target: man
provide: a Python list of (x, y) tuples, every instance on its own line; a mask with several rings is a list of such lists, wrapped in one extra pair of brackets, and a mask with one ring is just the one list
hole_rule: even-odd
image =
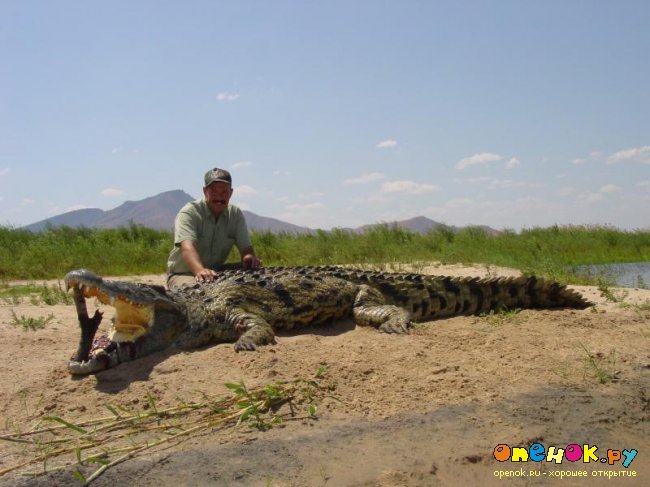
[(169, 288), (197, 282), (209, 282), (214, 279), (220, 266), (223, 266), (233, 246), (237, 246), (241, 256), (241, 264), (237, 264), (233, 267), (260, 268), (261, 262), (254, 253), (243, 213), (238, 207), (228, 204), (233, 192), (231, 174), (226, 170), (215, 168), (208, 171), (205, 175), (203, 191), (204, 198), (186, 204), (179, 212), (175, 219), (174, 248), (169, 255), (167, 284)]

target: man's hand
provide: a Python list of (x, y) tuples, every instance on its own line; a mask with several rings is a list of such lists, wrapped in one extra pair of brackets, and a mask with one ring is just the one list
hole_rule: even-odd
[(242, 256), (242, 262), (244, 269), (257, 269), (261, 267), (262, 261), (253, 254), (250, 253)]
[(217, 274), (214, 270), (204, 268), (195, 274), (195, 279), (199, 282), (212, 282)]

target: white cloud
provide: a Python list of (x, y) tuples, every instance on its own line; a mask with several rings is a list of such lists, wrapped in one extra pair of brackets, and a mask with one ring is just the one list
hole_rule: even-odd
[(410, 194), (421, 194), (435, 191), (439, 189), (437, 186), (428, 184), (422, 184), (411, 181), (394, 181), (392, 182), (386, 182), (382, 185), (381, 190), (382, 193), (391, 193), (404, 192)]
[(375, 146), (378, 148), (391, 148), (397, 146), (397, 141), (391, 139), (387, 139), (380, 142)]
[(512, 169), (521, 165), (521, 163), (518, 159), (513, 157), (506, 163), (506, 168), (508, 169)]
[(35, 203), (36, 202), (34, 199), (30, 198), (23, 198), (22, 202), (22, 205), (31, 205)]
[(650, 164), (650, 146), (642, 146), (644, 147), (633, 148), (622, 150), (615, 153), (609, 156), (606, 161), (607, 164), (613, 164), (628, 161), (638, 162), (644, 164)]
[(480, 177), (466, 178), (456, 178), (454, 181), (461, 184), (469, 183), (470, 184), (480, 184), (490, 189), (506, 189), (518, 187), (535, 187), (540, 186), (540, 184), (530, 183), (522, 181), (517, 181), (509, 179), (498, 179), (485, 176)]
[(474, 204), (474, 200), (467, 198), (456, 198), (447, 201), (443, 206), (444, 208), (449, 209), (457, 209), (470, 207)]
[(559, 196), (569, 196), (575, 193), (575, 189), (572, 187), (565, 187), (561, 188), (555, 193)]
[(490, 162), (498, 161), (503, 159), (503, 157), (497, 154), (489, 153), (479, 153), (463, 159), (459, 161), (456, 165), (456, 169), (462, 170), (472, 165), (480, 164), (484, 164)]
[(237, 186), (235, 189), (237, 195), (254, 195), (258, 194), (258, 191), (254, 188), (248, 185), (240, 185), (242, 186)]
[(612, 193), (619, 192), (623, 189), (622, 188), (616, 185), (612, 184), (608, 184), (601, 187), (599, 190), (600, 193)]
[(246, 160), (242, 161), (239, 161), (234, 163), (232, 166), (233, 169), (237, 169), (245, 167), (249, 167), (253, 165), (253, 162)]
[(114, 188), (105, 188), (100, 191), (102, 196), (107, 197), (118, 197), (124, 195), (125, 192), (123, 190)]
[(595, 203), (603, 201), (606, 199), (606, 195), (616, 193), (622, 191), (622, 188), (616, 185), (612, 184), (608, 184), (599, 188), (598, 192), (586, 192), (579, 195), (578, 198), (581, 201), (587, 203)]
[(294, 204), (288, 205), (287, 204), (286, 209), (292, 211), (305, 211), (324, 208), (323, 204), (319, 202), (312, 202), (314, 203), (298, 204)]
[(455, 178), (454, 181), (461, 184), (468, 183), (472, 184), (479, 183), (489, 182), (492, 181), (492, 178), (487, 176), (479, 176), (481, 177), (463, 178)]
[(320, 192), (302, 193), (302, 192), (298, 194), (298, 198), (301, 199), (306, 199), (320, 197), (325, 195), (325, 193), (324, 192)]
[(11, 171), (11, 169), (9, 168), (1, 168), (0, 171), (0, 177), (2, 177), (8, 175)]
[(597, 161), (602, 159), (602, 152), (593, 150), (589, 152), (588, 156), (578, 157), (573, 159), (569, 162), (574, 165), (581, 165), (587, 163), (591, 161)]
[(111, 152), (112, 154), (116, 154), (122, 152), (124, 150), (123, 147), (119, 146), (112, 148)]
[(579, 194), (578, 199), (581, 201), (587, 203), (594, 203), (602, 201), (606, 198), (605, 197), (603, 193), (584, 193), (580, 195)]
[(238, 94), (223, 92), (221, 93), (219, 93), (216, 97), (217, 100), (221, 102), (231, 102), (236, 100), (241, 96)]
[(644, 180), (646, 181), (641, 181), (636, 183), (637, 188), (638, 187), (641, 187), (650, 188), (650, 180)]
[(493, 179), (488, 186), (492, 189), (508, 189), (517, 187), (521, 187), (530, 186), (528, 183), (520, 181), (516, 181), (508, 179), (498, 180), (500, 179)]
[(366, 184), (375, 181), (386, 179), (386, 177), (384, 174), (377, 172), (370, 173), (365, 173), (358, 177), (344, 180), (342, 184), (347, 185)]

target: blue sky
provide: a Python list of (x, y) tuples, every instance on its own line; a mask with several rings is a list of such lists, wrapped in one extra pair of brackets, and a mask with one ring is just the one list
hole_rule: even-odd
[(2, 0), (0, 10), (0, 225), (23, 225), (81, 207), (110, 208), (177, 188), (200, 197), (204, 171), (216, 165), (232, 171), (235, 190), (232, 202), (255, 213), (314, 228), (346, 227), (423, 215), (451, 225), (477, 224), (516, 229), (557, 224), (608, 224), (624, 229), (650, 228), (650, 2), (642, 1), (256, 1), (26, 1)]

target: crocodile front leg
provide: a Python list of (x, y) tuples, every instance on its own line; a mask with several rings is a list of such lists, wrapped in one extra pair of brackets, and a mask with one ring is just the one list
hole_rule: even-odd
[(272, 326), (264, 319), (257, 315), (249, 313), (239, 309), (232, 309), (226, 317), (226, 323), (234, 329), (240, 335), (234, 346), (235, 352), (246, 351), (253, 351), (260, 345), (275, 344), (275, 335)]

